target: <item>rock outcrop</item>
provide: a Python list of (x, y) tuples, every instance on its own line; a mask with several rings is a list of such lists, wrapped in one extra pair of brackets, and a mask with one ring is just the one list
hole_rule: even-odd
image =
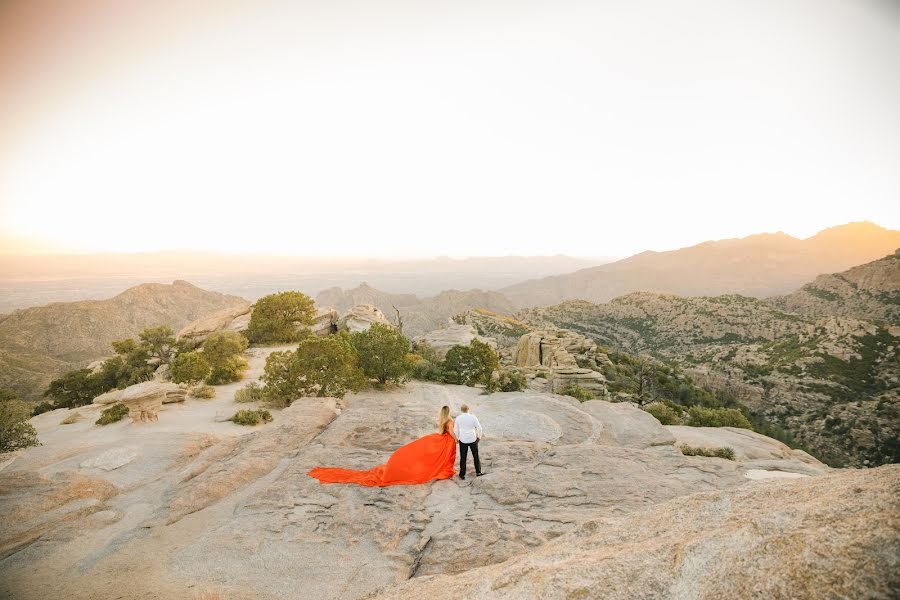
[(770, 482), (674, 499), (619, 518), (601, 517), (581, 524), (574, 532), (505, 562), (457, 575), (415, 578), (378, 597), (384, 600), (432, 600), (442, 598), (518, 598), (640, 600), (651, 598), (783, 598), (812, 599), (845, 597), (892, 598), (900, 587), (896, 561), (900, 551), (900, 465), (890, 465), (874, 471), (852, 471), (789, 482)]
[(244, 331), (248, 327), (252, 310), (251, 305), (247, 303), (245, 304), (227, 308), (192, 322), (183, 327), (177, 334), (178, 339), (185, 340), (195, 345), (199, 345), (212, 333), (218, 331)]
[(430, 332), (414, 339), (415, 343), (426, 344), (434, 349), (440, 358), (444, 358), (449, 350), (455, 346), (468, 346), (474, 339), (487, 344), (495, 351), (499, 350), (496, 339), (479, 335), (474, 326), (466, 324), (458, 324), (452, 321), (444, 327)]
[(153, 422), (157, 421), (162, 404), (166, 404), (185, 401), (186, 390), (177, 384), (152, 381), (148, 381), (133, 385), (121, 391), (117, 401), (129, 408), (129, 415), (134, 422)]
[[(572, 385), (576, 385), (601, 396), (606, 396), (605, 377), (595, 368), (609, 359), (597, 350), (596, 343), (582, 335), (563, 329), (544, 329), (524, 334), (512, 351), (511, 365), (520, 368), (530, 375), (531, 386), (545, 386), (547, 390), (557, 393)], [(535, 377), (539, 372), (544, 377)]]
[(314, 335), (321, 336), (328, 335), (337, 331), (337, 324), (339, 319), (339, 315), (337, 310), (331, 307), (316, 308), (318, 309), (313, 324), (308, 328)]
[[(702, 539), (762, 539), (770, 562), (794, 561), (793, 535), (826, 535), (831, 526), (843, 547), (816, 546), (816, 560), (829, 560), (829, 574), (857, 567), (858, 555), (869, 555), (883, 580), (872, 579), (866, 566), (858, 585), (877, 585), (892, 573), (879, 562), (892, 555), (897, 530), (885, 516), (885, 488), (897, 489), (896, 470), (869, 471), (851, 485), (864, 491), (845, 497), (843, 480), (827, 478), (817, 490), (822, 510), (810, 512), (797, 503), (795, 512), (773, 513), (782, 498), (791, 503), (807, 496), (791, 487), (818, 480), (827, 467), (774, 458), (750, 461), (682, 456), (671, 432), (646, 413), (625, 403), (588, 402), (532, 391), (485, 395), (473, 388), (412, 383), (397, 391), (370, 391), (345, 397), (340, 408), (333, 398), (303, 398), (275, 414), (274, 423), (254, 428), (214, 422), (214, 414), (235, 412), (231, 394), (239, 385), (223, 386), (213, 400), (160, 406), (160, 424), (150, 427), (124, 422), (100, 428), (91, 422), (102, 406), (84, 406), (85, 420), (61, 427), (57, 410), (32, 419), (44, 445), (20, 453), (0, 473), (0, 596), (26, 600), (50, 598), (188, 598), (205, 589), (229, 597), (261, 600), (318, 598), (354, 600), (397, 589), (418, 598), (422, 585), (434, 599), (483, 596), (590, 597), (609, 589), (643, 590), (645, 597), (664, 597), (666, 576), (688, 585), (691, 565), (705, 566)], [(409, 440), (433, 432), (438, 408), (446, 403), (455, 414), (465, 402), (486, 427), (482, 450), (485, 477), (382, 489), (320, 484), (305, 474), (315, 466), (372, 468)], [(617, 570), (640, 564), (646, 587), (599, 585), (593, 578), (604, 569), (601, 555)], [(518, 573), (504, 584), (503, 571), (533, 556), (552, 564), (561, 578), (532, 563), (542, 580)], [(778, 488), (747, 478), (749, 470), (812, 476), (796, 482), (777, 482)], [(815, 580), (822, 594), (853, 596), (862, 589), (838, 580)], [(845, 529), (831, 511), (851, 512), (870, 520), (867, 530)], [(763, 555), (752, 550), (733, 578), (762, 564)], [(451, 585), (429, 587), (477, 565), (485, 568)], [(144, 574), (122, 586), (120, 573), (137, 563)], [(747, 509), (757, 490), (768, 490), (766, 508)], [(550, 551), (583, 550), (568, 562), (556, 563)], [(265, 357), (252, 355), (250, 372), (257, 374)], [(571, 591), (577, 577), (585, 578), (586, 593)], [(741, 564), (738, 558), (708, 561), (727, 567)], [(805, 518), (805, 534), (793, 529), (793, 523)], [(785, 538), (768, 538), (768, 531), (783, 531)], [(488, 591), (469, 587), (491, 580)], [(698, 585), (712, 585), (701, 570)], [(588, 538), (611, 530), (619, 536)], [(714, 544), (711, 557), (728, 550)], [(871, 546), (872, 535), (880, 538), (879, 550)]]
[(380, 309), (370, 304), (361, 304), (354, 307), (337, 321), (337, 328), (352, 333), (366, 331), (375, 323), (393, 327), (393, 326), (387, 319)]

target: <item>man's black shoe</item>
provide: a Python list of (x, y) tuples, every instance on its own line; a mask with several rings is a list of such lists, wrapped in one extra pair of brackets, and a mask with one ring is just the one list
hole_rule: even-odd
[(476, 476), (479, 477), (484, 475), (486, 473), (482, 473), (478, 472), (480, 473), (476, 473)]
[(459, 475), (459, 477), (461, 480), (465, 480), (465, 475)]

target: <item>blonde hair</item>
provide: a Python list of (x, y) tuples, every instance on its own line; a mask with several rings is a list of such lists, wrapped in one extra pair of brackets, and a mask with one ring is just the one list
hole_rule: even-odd
[(443, 434), (447, 432), (447, 424), (450, 420), (450, 411), (449, 406), (446, 405), (441, 407), (439, 415), (439, 432)]

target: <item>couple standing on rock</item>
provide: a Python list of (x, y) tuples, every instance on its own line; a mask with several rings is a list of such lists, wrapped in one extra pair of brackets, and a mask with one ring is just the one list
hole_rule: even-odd
[(465, 480), (467, 454), (471, 449), (477, 477), (482, 475), (478, 447), (483, 431), (480, 423), (474, 415), (468, 412), (468, 406), (464, 404), (460, 406), (461, 412), (455, 419), (450, 417), (449, 405), (440, 409), (438, 433), (429, 434), (399, 448), (386, 463), (369, 470), (359, 470), (318, 467), (307, 473), (322, 483), (349, 483), (376, 487), (427, 483), (433, 480), (450, 478), (455, 474), (456, 448), (458, 442), (460, 453), (459, 478)]

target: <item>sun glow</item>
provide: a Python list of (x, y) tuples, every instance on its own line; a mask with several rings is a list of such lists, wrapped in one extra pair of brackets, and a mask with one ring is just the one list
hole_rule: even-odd
[(898, 19), (870, 4), (836, 0), (744, 3), (694, 2), (681, 6), (567, 2), (418, 4), (402, 2), (260, 2), (248, 3), (108, 2), (79, 0), (66, 9), (49, 2), (8, 2), (0, 11), (0, 87), (9, 90), (0, 123), (0, 206), (4, 234), (81, 252), (185, 249), (313, 255), (393, 256), (542, 254), (619, 255), (780, 229), (802, 238), (837, 223), (866, 219), (899, 229), (900, 85)]

